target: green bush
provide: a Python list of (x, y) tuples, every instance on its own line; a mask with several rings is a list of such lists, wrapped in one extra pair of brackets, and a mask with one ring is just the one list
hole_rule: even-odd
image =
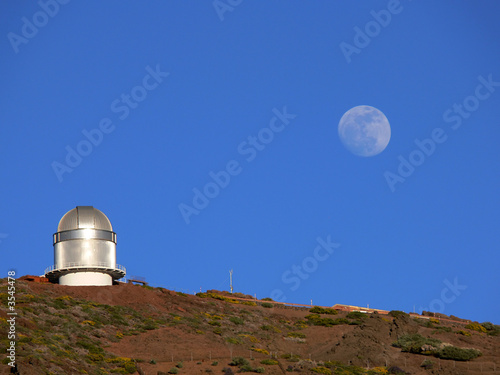
[(275, 301), (271, 298), (267, 297), (266, 298), (262, 298), (261, 301), (269, 301), (273, 302)]
[(260, 363), (266, 365), (278, 365), (278, 361), (273, 359), (265, 359), (260, 362)]
[(280, 329), (271, 325), (264, 325), (259, 328), (266, 331), (272, 331), (278, 333), (282, 332), (281, 331)]
[(183, 362), (178, 362), (176, 365), (177, 368), (182, 368), (183, 366)]
[(323, 366), (329, 368), (334, 368), (338, 366), (342, 366), (342, 363), (338, 361), (327, 361), (325, 362), (324, 362)]
[(484, 322), (480, 324), (488, 331), (494, 330), (495, 329), (495, 325), (490, 322)]
[(424, 326), (428, 328), (436, 328), (436, 327), (433, 322), (432, 323), (429, 319), (425, 324)]
[(329, 308), (325, 308), (317, 306), (315, 306), (308, 311), (315, 314), (324, 314), (337, 315), (338, 313), (338, 311), (334, 309)]
[(331, 375), (332, 373), (333, 372), (329, 369), (325, 367), (313, 367), (315, 368), (311, 368), (311, 371), (315, 373)]
[(402, 311), (396, 310), (392, 310), (387, 314), (395, 318), (402, 316), (405, 317), (409, 317), (409, 314), (406, 313)]
[(353, 312), (348, 313), (346, 317), (350, 319), (364, 319), (368, 316), (366, 315), (368, 314), (357, 311), (353, 311)]
[(146, 322), (142, 328), (145, 330), (154, 330), (158, 328), (158, 325), (156, 323), (149, 321), (147, 322)]
[(90, 353), (87, 355), (87, 359), (92, 362), (100, 362), (104, 360), (104, 356), (102, 354), (98, 354)]
[(300, 356), (295, 354), (296, 355), (289, 354), (291, 353), (288, 353), (281, 355), (281, 358), (286, 359), (290, 362), (299, 362), (300, 360)]
[(419, 334), (409, 334), (399, 337), (398, 339), (393, 345), (393, 346), (401, 348), (403, 352), (417, 353), (422, 353), (422, 347), (425, 345), (429, 345), (437, 349), (441, 343), (439, 339), (426, 338)]
[(232, 344), (241, 344), (242, 342), (239, 338), (227, 337), (225, 341)]
[(101, 347), (97, 346), (91, 342), (82, 340), (78, 340), (76, 343), (76, 345), (89, 351), (89, 353), (96, 354), (104, 354), (104, 350)]
[(248, 365), (250, 364), (248, 360), (242, 357), (234, 357), (230, 363), (228, 364), (231, 366), (241, 366)]
[(448, 359), (460, 361), (467, 361), (478, 357), (482, 355), (481, 351), (474, 349), (465, 349), (452, 346), (447, 346), (438, 351), (436, 357), (443, 359)]
[(241, 325), (244, 324), (244, 320), (242, 318), (236, 317), (230, 317), (229, 320), (233, 323), (237, 325)]
[(254, 369), (254, 372), (257, 373), (263, 373), (265, 372), (265, 368), (263, 367), (258, 367)]
[(330, 327), (335, 325), (344, 324), (349, 324), (352, 322), (345, 318), (340, 318), (334, 319), (327, 317), (322, 317), (318, 314), (310, 314), (305, 317), (305, 318), (309, 324), (317, 326), (323, 326)]
[(175, 367), (171, 368), (168, 372), (168, 374), (178, 374), (179, 371), (178, 368)]
[(486, 329), (488, 335), (495, 336), (499, 336), (500, 334), (500, 325), (496, 325), (490, 322), (484, 322), (480, 324), (484, 329)]
[(239, 372), (252, 372), (255, 370), (249, 365), (243, 365), (239, 367)]
[(305, 316), (306, 321), (310, 322), (313, 321), (319, 320), (323, 318), (318, 314), (314, 313), (315, 314), (309, 314)]
[(213, 366), (217, 366), (218, 365), (218, 361), (213, 361), (211, 365)]
[(273, 308), (274, 305), (271, 303), (270, 303), (265, 302), (261, 304), (262, 307), (267, 308)]
[(448, 359), (462, 361), (467, 361), (478, 357), (482, 355), (481, 351), (474, 349), (465, 349), (449, 345), (442, 347), (441, 341), (436, 339), (426, 338), (418, 334), (408, 334), (400, 337), (392, 346), (399, 347), (404, 352), (429, 355), (433, 355), (442, 359)]
[(136, 365), (132, 362), (127, 362), (124, 364), (124, 368), (128, 374), (134, 374), (137, 370)]

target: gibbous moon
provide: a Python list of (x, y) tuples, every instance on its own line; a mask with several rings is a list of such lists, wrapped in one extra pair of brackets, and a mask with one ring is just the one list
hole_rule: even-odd
[(342, 142), (347, 149), (354, 154), (359, 156), (366, 157), (374, 156), (382, 152), (387, 146), (390, 140), (391, 134), (391, 130), (389, 122), (385, 115), (377, 109), (370, 106), (363, 105), (354, 107), (347, 111), (340, 120), (338, 127), (339, 136)]

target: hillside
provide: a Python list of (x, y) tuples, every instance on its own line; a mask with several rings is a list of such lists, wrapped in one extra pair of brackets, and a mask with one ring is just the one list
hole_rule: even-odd
[[(151, 375), (166, 373), (191, 374), (232, 374), (246, 369), (268, 374), (376, 374), (395, 373), (422, 374), (492, 374), (500, 370), (500, 327), (487, 323), (482, 325), (444, 320), (418, 318), (399, 312), (392, 312), (388, 315), (339, 312), (332, 310), (286, 307), (268, 302), (235, 300), (226, 293), (213, 291), (193, 296), (164, 289), (125, 284), (106, 287), (73, 287), (16, 280), (16, 357), (19, 374), (125, 374), (140, 373)], [(9, 330), (7, 310), (7, 280), (3, 279), (0, 288), (0, 330), (5, 333)], [(9, 344), (6, 333), (2, 334), (0, 344), (1, 373), (9, 373), (6, 355)], [(475, 358), (465, 361), (446, 358)]]

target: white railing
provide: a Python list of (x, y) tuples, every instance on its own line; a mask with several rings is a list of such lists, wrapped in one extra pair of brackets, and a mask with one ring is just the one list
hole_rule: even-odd
[(113, 267), (109, 265), (109, 264), (105, 262), (93, 263), (92, 264), (77, 262), (70, 262), (58, 267), (55, 265), (49, 266), (51, 267), (46, 268), (45, 273), (46, 274), (53, 271), (69, 269), (80, 268), (101, 268), (118, 270), (126, 272), (126, 268), (124, 266), (117, 264)]

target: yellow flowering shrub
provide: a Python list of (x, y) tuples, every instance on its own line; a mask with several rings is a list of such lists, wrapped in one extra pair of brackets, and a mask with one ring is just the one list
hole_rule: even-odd
[(269, 355), (269, 351), (265, 350), (267, 349), (255, 348), (251, 348), (252, 351), (263, 354), (268, 355)]
[(480, 332), (487, 332), (486, 328), (484, 327), (480, 324), (476, 322), (472, 322), (474, 323), (470, 323), (464, 327), (471, 330), (474, 330)]
[(329, 369), (325, 367), (313, 367), (315, 368), (311, 368), (311, 371), (315, 373), (331, 375), (332, 373), (333, 372)]
[(372, 373), (379, 374), (388, 374), (388, 370), (384, 367), (376, 367), (370, 370)]
[(70, 302), (74, 300), (73, 299), (71, 296), (65, 295), (66, 296), (62, 296), (55, 299), (57, 300), (66, 301)]
[(260, 341), (257, 338), (251, 335), (245, 334), (239, 334), (238, 336), (249, 339), (250, 341), (250, 342), (254, 343), (258, 343)]
[(131, 358), (125, 357), (114, 357), (112, 358), (107, 358), (105, 361), (105, 362), (110, 363), (116, 363), (120, 364), (122, 363), (133, 362)]

